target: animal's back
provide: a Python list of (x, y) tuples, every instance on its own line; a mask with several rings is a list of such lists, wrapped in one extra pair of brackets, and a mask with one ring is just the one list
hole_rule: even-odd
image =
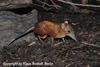
[(55, 30), (56, 32), (58, 28), (59, 30), (59, 27), (60, 23), (53, 22), (49, 21), (41, 21), (41, 22), (36, 25), (35, 24), (34, 31), (35, 33), (43, 35), (49, 35), (53, 36), (53, 37), (57, 35), (55, 32)]

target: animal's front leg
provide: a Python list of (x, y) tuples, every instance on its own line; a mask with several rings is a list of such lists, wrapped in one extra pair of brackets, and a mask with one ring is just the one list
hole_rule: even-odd
[(65, 44), (65, 41), (64, 36), (62, 39)]

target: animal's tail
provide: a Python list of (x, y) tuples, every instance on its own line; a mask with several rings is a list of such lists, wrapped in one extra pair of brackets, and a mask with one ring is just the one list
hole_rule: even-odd
[(16, 40), (20, 38), (33, 31), (34, 27), (35, 26), (32, 27), (29, 29), (24, 33), (11, 40), (11, 42), (7, 45), (9, 46)]

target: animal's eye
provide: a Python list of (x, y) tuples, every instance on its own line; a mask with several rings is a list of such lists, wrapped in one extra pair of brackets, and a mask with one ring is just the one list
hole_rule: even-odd
[(69, 29), (67, 32), (70, 33), (71, 33)]

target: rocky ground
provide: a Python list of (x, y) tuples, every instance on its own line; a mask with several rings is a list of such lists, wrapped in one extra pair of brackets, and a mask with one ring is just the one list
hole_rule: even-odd
[[(72, 39), (71, 38), (66, 36), (65, 38), (66, 42), (64, 44), (61, 39), (55, 39), (55, 46), (53, 47), (51, 47), (51, 42), (49, 36), (48, 38), (44, 40), (44, 45), (41, 45), (41, 42), (38, 40), (34, 40), (33, 38), (33, 41), (29, 42), (25, 40), (24, 41), (23, 43), (15, 43), (9, 47), (3, 47), (0, 51), (0, 66), (7, 66), (11, 64), (12, 65), (8, 67), (13, 67), (14, 63), (15, 65), (15, 67), (49, 67), (100, 67), (100, 18), (100, 14), (98, 13), (93, 13), (95, 14), (90, 13), (86, 14), (82, 14), (78, 13), (74, 14), (62, 13), (54, 12), (38, 11), (38, 21), (47, 20), (58, 22), (65, 22), (63, 21), (68, 20), (70, 25), (73, 27), (76, 37), (78, 41), (78, 43), (77, 43)], [(41, 66), (40, 64), (36, 65), (33, 63), (41, 63)], [(30, 26), (30, 24), (27, 23), (28, 26)], [(14, 31), (18, 31), (19, 27), (17, 30)], [(42, 64), (43, 61), (44, 64)], [(47, 65), (45, 64), (48, 63)], [(20, 28), (22, 28), (21, 26)], [(21, 29), (20, 30), (21, 32)]]

